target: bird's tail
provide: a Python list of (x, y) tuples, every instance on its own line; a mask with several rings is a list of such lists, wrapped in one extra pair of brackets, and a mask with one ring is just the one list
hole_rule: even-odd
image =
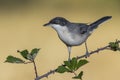
[(103, 22), (107, 21), (107, 20), (112, 18), (112, 16), (106, 16), (104, 17), (103, 17), (98, 20), (94, 22), (89, 25), (89, 30), (91, 31), (97, 28), (99, 24), (103, 23)]

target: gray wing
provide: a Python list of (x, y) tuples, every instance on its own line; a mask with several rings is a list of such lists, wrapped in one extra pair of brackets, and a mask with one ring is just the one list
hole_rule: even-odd
[(89, 25), (88, 25), (84, 23), (72, 23), (68, 26), (70, 27), (69, 30), (74, 33), (78, 33), (82, 34), (87, 33), (87, 32)]

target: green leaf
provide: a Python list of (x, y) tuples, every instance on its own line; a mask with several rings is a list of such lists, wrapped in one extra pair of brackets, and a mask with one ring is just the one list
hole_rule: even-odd
[(75, 79), (81, 79), (82, 80), (83, 72), (82, 70), (78, 75), (79, 76), (72, 77)]
[(28, 54), (27, 57), (28, 60), (33, 61), (34, 60), (32, 55)]
[(68, 70), (65, 66), (61, 65), (63, 66), (59, 66), (56, 71), (56, 72), (60, 73), (69, 72), (69, 68)]
[(71, 61), (64, 61), (64, 63), (66, 66), (66, 68), (67, 66), (70, 72), (71, 72), (76, 70), (77, 64), (77, 58), (74, 57), (74, 59), (73, 57)]
[(27, 57), (29, 53), (28, 50), (22, 50), (24, 51), (19, 51), (19, 52), (22, 56), (23, 57), (26, 59), (29, 59)]
[(117, 40), (115, 41), (117, 42), (110, 42), (109, 45), (110, 49), (111, 47), (111, 50), (115, 51), (119, 51), (119, 44)]
[(72, 58), (71, 62), (72, 70), (74, 71), (77, 67), (77, 58), (73, 57), (75, 58)]
[(33, 58), (34, 60), (35, 58), (38, 53), (40, 49), (36, 48), (32, 49), (32, 50), (30, 54)]
[(12, 63), (22, 63), (26, 62), (21, 59), (10, 55), (10, 56), (7, 57), (5, 62)]
[(84, 71), (81, 71), (78, 76), (80, 76), (78, 77), (82, 80), (83, 72)]
[(83, 60), (79, 60), (79, 62), (78, 62), (76, 70), (80, 68), (82, 66), (88, 63), (88, 61), (84, 59)]
[(68, 66), (69, 71), (72, 72), (72, 66), (70, 62), (71, 61), (64, 61), (64, 63), (66, 66), (67, 68)]

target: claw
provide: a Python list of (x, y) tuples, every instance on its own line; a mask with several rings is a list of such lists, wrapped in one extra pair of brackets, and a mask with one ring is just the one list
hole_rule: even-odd
[(90, 55), (88, 51), (86, 51), (85, 56), (85, 58), (88, 58)]
[(68, 58), (68, 62), (69, 61), (72, 59)]

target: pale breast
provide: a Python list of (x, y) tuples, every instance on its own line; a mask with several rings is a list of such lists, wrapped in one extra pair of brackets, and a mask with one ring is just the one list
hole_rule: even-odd
[(68, 45), (75, 46), (82, 44), (87, 38), (87, 36), (85, 35), (78, 35), (70, 32), (66, 29), (62, 28), (64, 29), (57, 32), (59, 37), (62, 41)]
[(62, 26), (62, 27), (58, 25), (52, 25), (52, 26), (56, 31), (57, 32), (59, 37), (64, 43), (68, 45), (75, 46), (82, 44), (87, 38), (87, 36), (86, 35), (82, 35), (74, 33), (72, 33), (68, 30), (66, 26)]

